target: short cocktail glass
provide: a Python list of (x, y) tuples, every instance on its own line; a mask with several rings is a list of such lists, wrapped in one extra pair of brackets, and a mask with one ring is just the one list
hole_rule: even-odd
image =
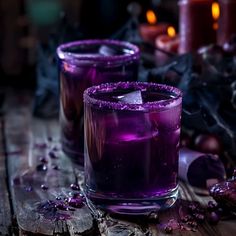
[(85, 121), (85, 190), (87, 197), (99, 207), (103, 208), (109, 211), (121, 214), (147, 214), (156, 210), (167, 208), (173, 205), (177, 198), (178, 190), (178, 158), (182, 97), (181, 91), (174, 87), (152, 83), (132, 82), (121, 82), (119, 83), (111, 83), (89, 88), (84, 92)]
[(95, 85), (108, 82), (131, 81), (137, 80), (138, 66), (140, 54), (137, 47), (127, 42), (112, 40), (84, 40), (65, 44), (58, 47), (57, 52), (59, 60), (60, 92), (60, 115), (61, 137), (63, 151), (73, 160), (77, 163), (82, 165), (84, 157), (84, 141), (83, 118), (83, 93), (86, 88)]

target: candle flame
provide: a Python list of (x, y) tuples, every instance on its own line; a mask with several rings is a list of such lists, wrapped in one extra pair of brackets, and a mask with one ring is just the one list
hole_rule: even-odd
[(176, 31), (174, 27), (170, 26), (167, 28), (167, 32), (168, 36), (173, 37), (177, 36), (176, 35)]
[(157, 22), (157, 18), (155, 14), (152, 10), (148, 10), (146, 13), (146, 16), (148, 23), (152, 24), (156, 24)]
[(212, 16), (214, 20), (218, 20), (220, 15), (220, 7), (218, 2), (213, 2), (212, 5)]

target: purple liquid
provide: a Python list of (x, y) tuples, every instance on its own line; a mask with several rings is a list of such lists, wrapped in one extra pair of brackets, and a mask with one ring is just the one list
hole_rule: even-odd
[[(87, 101), (85, 96), (86, 107), (85, 112), (86, 153), (85, 170), (86, 175), (85, 180), (87, 188), (88, 196), (98, 204), (106, 204), (106, 199), (124, 202), (126, 198), (133, 202), (142, 199), (160, 198), (169, 194), (177, 189), (178, 184), (177, 180), (178, 172), (178, 154), (180, 130), (181, 102), (180, 98), (175, 100), (176, 94), (170, 91), (161, 89), (144, 89), (141, 93), (143, 104), (126, 104), (118, 101), (117, 97), (122, 97), (123, 95), (137, 90), (136, 88), (120, 89), (113, 91), (100, 92), (93, 90), (90, 95), (91, 100)], [(100, 105), (98, 100), (103, 101)], [(160, 101), (161, 106), (157, 105)], [(114, 106), (111, 110), (112, 103)]]
[(107, 82), (130, 81), (137, 79), (137, 75), (139, 55), (138, 48), (130, 44), (122, 42), (107, 40), (89, 40), (87, 41), (80, 41), (73, 43), (63, 45), (58, 49), (58, 53), (60, 60), (59, 68), (60, 72), (60, 91), (61, 97), (60, 120), (61, 130), (62, 148), (64, 152), (78, 164), (83, 164), (84, 149), (83, 106), (83, 93), (85, 89), (91, 86)]

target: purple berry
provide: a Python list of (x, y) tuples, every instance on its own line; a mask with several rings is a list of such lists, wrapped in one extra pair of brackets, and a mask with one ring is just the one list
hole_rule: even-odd
[(53, 141), (53, 138), (49, 136), (48, 139), (49, 142)]
[(58, 158), (54, 152), (52, 151), (51, 150), (48, 154), (50, 158), (55, 159), (57, 159)]
[(56, 170), (60, 170), (59, 169), (58, 165), (54, 165), (56, 164), (52, 165), (52, 169)]
[(47, 166), (44, 164), (40, 164), (36, 166), (36, 170), (39, 171), (47, 171)]
[(70, 187), (72, 190), (79, 191), (80, 189), (79, 185), (76, 183), (72, 184), (71, 183)]
[(81, 208), (83, 206), (83, 202), (81, 198), (69, 198), (68, 202), (69, 206), (76, 208)]
[(40, 159), (39, 159), (41, 163), (45, 163), (44, 164), (48, 163), (48, 160), (44, 157), (40, 157)]
[(236, 207), (236, 180), (234, 179), (229, 179), (227, 180), (214, 185), (210, 188), (210, 194), (219, 205), (224, 208), (229, 208), (235, 211)]
[(202, 134), (198, 136), (197, 136), (195, 140), (195, 146), (197, 150), (202, 152), (205, 153), (209, 153), (216, 154), (220, 155), (222, 151), (222, 144), (219, 138), (216, 136), (212, 134)]
[(70, 197), (74, 198), (78, 198), (79, 197), (84, 198), (83, 194), (80, 192), (70, 192), (68, 193)]
[(55, 147), (52, 148), (52, 151), (56, 152), (59, 151), (59, 148), (55, 146)]
[(42, 191), (43, 190), (48, 190), (48, 186), (47, 186), (43, 184), (41, 186)]
[(68, 207), (67, 205), (61, 202), (57, 203), (56, 202), (55, 207), (59, 210), (66, 211)]
[(13, 180), (13, 184), (16, 185), (20, 185), (21, 183), (21, 178), (18, 176), (16, 176)]
[(219, 213), (218, 215), (217, 213), (213, 211), (214, 212), (212, 212), (208, 215), (207, 219), (209, 223), (214, 225), (218, 223), (220, 219)]

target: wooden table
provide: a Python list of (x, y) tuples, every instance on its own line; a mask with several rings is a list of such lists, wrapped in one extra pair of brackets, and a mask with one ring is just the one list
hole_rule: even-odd
[[(191, 201), (198, 201), (204, 205), (210, 200), (210, 197), (196, 195), (191, 187), (186, 184), (180, 183), (179, 200), (173, 208), (159, 214), (158, 220), (140, 217), (128, 218), (112, 216), (97, 209), (88, 202), (82, 207), (65, 213), (68, 217), (52, 220), (42, 212), (38, 211), (39, 204), (44, 204), (50, 199), (54, 199), (59, 195), (67, 198), (71, 191), (70, 184), (76, 182), (82, 184), (83, 180), (83, 172), (74, 167), (68, 159), (63, 154), (60, 150), (59, 135), (59, 126), (57, 120), (45, 120), (32, 117), (31, 111), (32, 103), (32, 95), (28, 92), (14, 90), (6, 90), (6, 94), (4, 106), (4, 113), (1, 117), (0, 152), (0, 235), (96, 235), (118, 236), (165, 235), (163, 225), (171, 220), (176, 222), (179, 227), (181, 212), (184, 208), (185, 203)], [(176, 235), (236, 235), (235, 219), (229, 219), (220, 221), (215, 227), (206, 222), (198, 226), (195, 233), (190, 228), (178, 227), (171, 234)], [(40, 162), (41, 157), (47, 157), (49, 152), (52, 148), (58, 149), (57, 154), (58, 158), (48, 158), (48, 171), (37, 171), (36, 169)], [(48, 189), (44, 191), (41, 187), (42, 184), (46, 184)], [(58, 171), (56, 167), (60, 167)]]

